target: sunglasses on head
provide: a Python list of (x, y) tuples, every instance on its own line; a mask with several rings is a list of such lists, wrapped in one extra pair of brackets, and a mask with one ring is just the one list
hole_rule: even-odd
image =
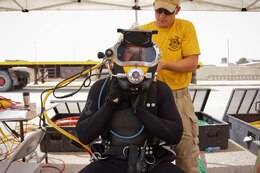
[(160, 8), (156, 10), (155, 9), (156, 13), (160, 14), (164, 13), (166, 15), (173, 15), (175, 13), (176, 9), (172, 12), (170, 12), (167, 10), (163, 8)]

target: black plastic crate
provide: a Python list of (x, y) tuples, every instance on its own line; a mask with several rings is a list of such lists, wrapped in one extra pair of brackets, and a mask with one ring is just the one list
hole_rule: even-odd
[[(83, 148), (78, 144), (77, 143), (61, 133), (51, 126), (47, 125), (46, 128), (47, 132), (45, 136), (40, 145), (40, 148), (42, 152), (82, 152), (86, 150)], [(59, 105), (53, 108), (54, 114), (54, 115), (51, 119), (53, 122), (60, 119), (64, 118), (71, 117), (79, 116), (85, 104), (85, 101), (73, 100), (68, 101), (64, 100), (63, 101), (58, 100), (54, 101), (51, 101), (51, 103), (55, 103)], [(61, 126), (62, 129), (73, 135), (77, 137), (76, 130), (75, 126)]]
[(260, 147), (259, 145), (260, 141), (260, 129), (250, 124), (251, 123), (256, 121), (260, 121), (260, 88), (235, 88), (232, 92), (230, 98), (224, 114), (224, 120), (230, 124), (230, 138), (239, 144), (253, 153), (257, 155), (258, 150)]
[(199, 120), (207, 123), (208, 124), (199, 125), (199, 139), (200, 143), (199, 144), (200, 150), (205, 150), (206, 147), (213, 146), (217, 146), (221, 148), (222, 149), (226, 149), (228, 148), (229, 130), (229, 124), (223, 121), (218, 120), (211, 116), (202, 112), (195, 112)]
[(214, 117), (203, 112), (207, 102), (211, 89), (205, 88), (201, 88), (197, 89), (193, 88), (190, 91), (191, 98), (194, 106), (195, 113), (199, 120), (199, 144), (200, 150), (205, 150), (206, 147), (213, 146), (217, 146), (221, 148), (221, 149), (225, 149), (228, 148), (229, 130), (229, 124), (223, 121), (215, 119)]

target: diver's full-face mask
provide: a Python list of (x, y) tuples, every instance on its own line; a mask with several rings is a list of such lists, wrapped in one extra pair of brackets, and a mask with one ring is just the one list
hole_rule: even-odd
[(117, 77), (120, 85), (124, 90), (128, 90), (132, 92), (137, 92), (141, 90), (147, 90), (152, 82), (156, 77), (156, 69), (160, 59), (160, 53), (159, 49), (155, 43), (151, 39), (152, 34), (154, 34), (154, 31), (129, 30), (128, 30), (120, 30), (123, 34), (123, 39), (117, 43), (114, 47), (114, 65), (113, 69), (114, 74), (113, 76)]

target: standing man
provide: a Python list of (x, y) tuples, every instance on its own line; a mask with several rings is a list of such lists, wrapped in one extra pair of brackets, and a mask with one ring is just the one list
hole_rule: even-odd
[(178, 145), (173, 147), (176, 153), (177, 158), (176, 161), (177, 166), (187, 173), (199, 173), (200, 171), (198, 165), (198, 156), (200, 152), (198, 144), (199, 143), (198, 136), (198, 119), (194, 113), (194, 109), (188, 89), (190, 83), (192, 78), (192, 72), (196, 70), (200, 51), (196, 31), (192, 23), (186, 20), (175, 18), (181, 9), (179, 0), (155, 0), (154, 4), (155, 16), (156, 20), (140, 27), (142, 30), (158, 30), (158, 34), (153, 36), (153, 41), (157, 43), (162, 53), (162, 60), (159, 64), (157, 69), (158, 73), (157, 79), (163, 81), (169, 85), (172, 91), (177, 107), (182, 119), (184, 129), (181, 141)]

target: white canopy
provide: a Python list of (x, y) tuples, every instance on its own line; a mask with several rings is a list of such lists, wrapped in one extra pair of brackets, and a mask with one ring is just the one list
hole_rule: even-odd
[[(98, 10), (102, 9), (107, 10), (120, 9), (125, 10), (129, 9), (140, 10), (138, 9), (145, 10), (151, 10), (152, 6), (153, 0), (92, 0), (0, 0), (0, 11), (21, 11), (26, 12), (36, 10)], [(260, 0), (181, 0), (182, 10), (189, 11), (256, 11), (260, 11)]]

